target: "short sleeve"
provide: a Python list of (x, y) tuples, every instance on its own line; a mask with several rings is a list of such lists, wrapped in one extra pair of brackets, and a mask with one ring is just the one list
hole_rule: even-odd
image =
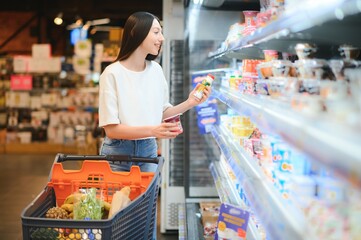
[(111, 124), (119, 124), (120, 122), (118, 115), (118, 113), (116, 91), (115, 77), (111, 72), (105, 71), (100, 75), (99, 88), (99, 125), (100, 127)]
[(163, 112), (168, 108), (173, 106), (169, 101), (169, 89), (168, 84), (165, 78), (164, 79), (164, 97), (163, 108)]

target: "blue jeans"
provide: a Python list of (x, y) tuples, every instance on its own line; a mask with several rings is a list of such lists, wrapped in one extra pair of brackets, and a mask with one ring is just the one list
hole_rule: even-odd
[[(140, 140), (132, 140), (112, 139), (105, 137), (100, 150), (100, 155), (126, 155), (138, 157), (153, 158), (157, 157), (157, 143), (155, 138), (144, 139)], [(113, 171), (130, 171), (131, 165), (139, 165), (141, 172), (155, 172), (157, 168), (157, 164), (153, 163), (121, 162), (120, 164), (116, 163), (114, 164), (112, 163), (110, 164)]]
[[(140, 140), (132, 140), (112, 139), (105, 137), (100, 149), (100, 155), (126, 155), (138, 157), (153, 158), (158, 156), (157, 152), (158, 146), (155, 138), (144, 139)], [(141, 172), (155, 172), (158, 165), (154, 163), (136, 162), (121, 162), (120, 164), (110, 163), (110, 165), (113, 171), (124, 171), (129, 172), (132, 165), (139, 165)], [(153, 239), (156, 239), (157, 227), (157, 213), (156, 213), (154, 225), (153, 235)]]

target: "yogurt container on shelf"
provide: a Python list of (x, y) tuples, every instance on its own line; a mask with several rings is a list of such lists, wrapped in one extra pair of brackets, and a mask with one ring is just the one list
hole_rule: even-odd
[(300, 60), (305, 59), (309, 59), (314, 57), (314, 55), (317, 51), (317, 47), (315, 44), (307, 43), (297, 43), (295, 47), (295, 50), (297, 55)]
[(260, 12), (258, 11), (243, 11), (243, 15), (244, 13), (246, 27), (256, 26), (256, 20), (257, 14)]

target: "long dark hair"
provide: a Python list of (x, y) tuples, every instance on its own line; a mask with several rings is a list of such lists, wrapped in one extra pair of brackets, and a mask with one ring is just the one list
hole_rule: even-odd
[[(160, 21), (158, 18), (152, 14), (147, 12), (136, 12), (129, 16), (124, 26), (123, 34), (120, 47), (120, 51), (115, 61), (125, 60), (135, 51), (144, 40), (147, 36), (150, 30), (155, 18), (159, 23)], [(148, 54), (145, 60), (153, 60), (158, 57), (159, 51), (157, 55)]]

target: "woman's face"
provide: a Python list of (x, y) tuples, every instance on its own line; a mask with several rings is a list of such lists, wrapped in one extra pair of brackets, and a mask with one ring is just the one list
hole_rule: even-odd
[(147, 36), (144, 40), (140, 46), (148, 53), (146, 54), (158, 55), (160, 49), (163, 41), (164, 41), (164, 37), (162, 33), (162, 29), (159, 23), (155, 18), (153, 21), (153, 22), (152, 26)]

